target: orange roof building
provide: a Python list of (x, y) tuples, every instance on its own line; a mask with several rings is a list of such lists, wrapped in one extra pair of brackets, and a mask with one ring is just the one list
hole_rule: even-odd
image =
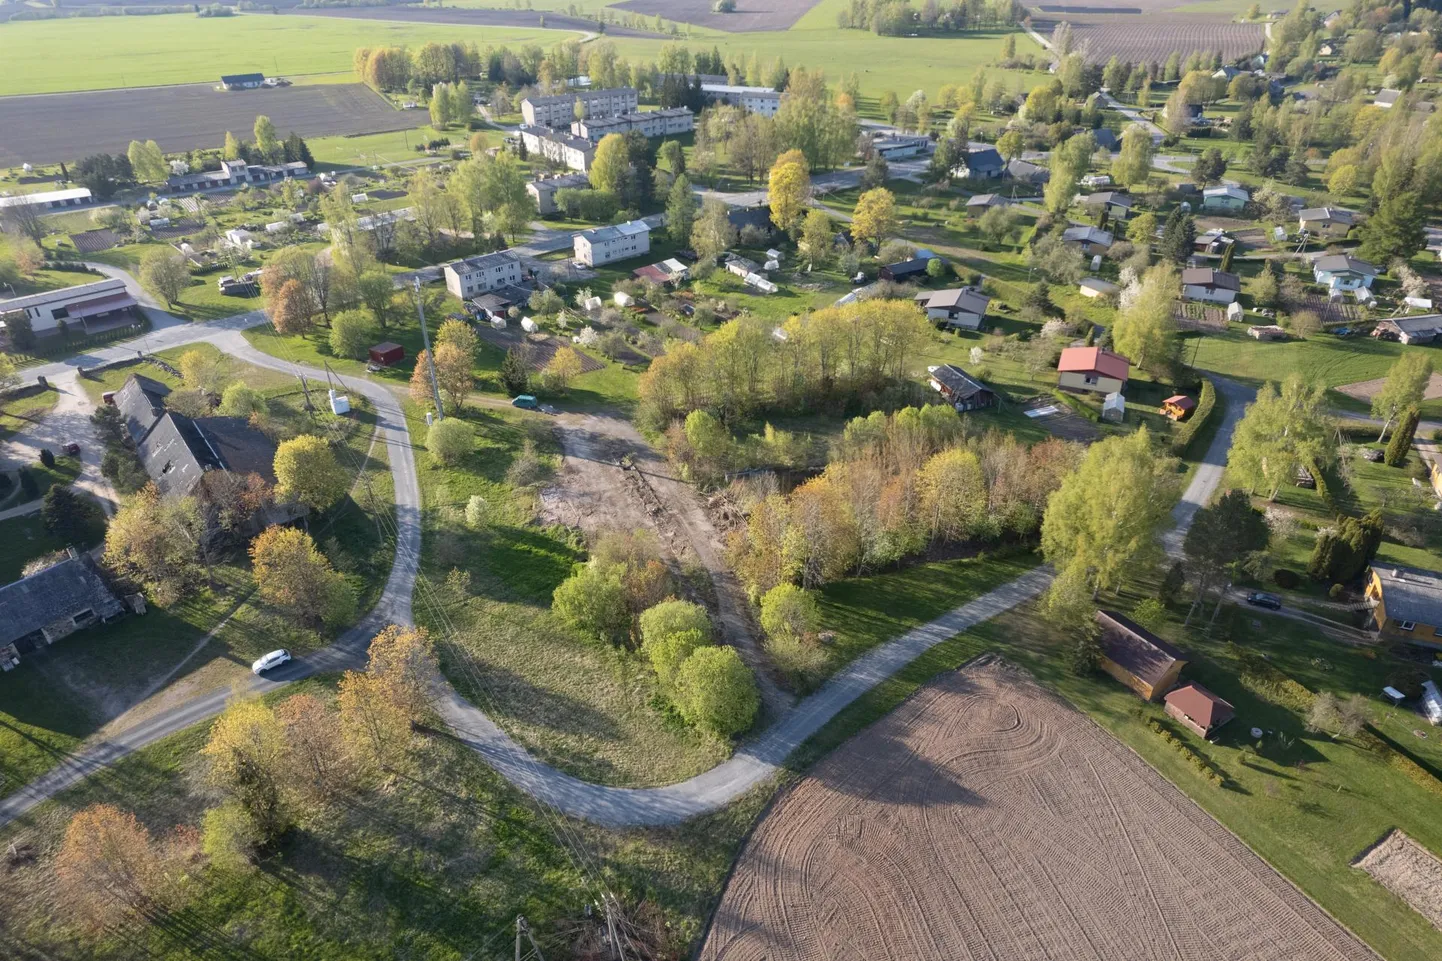
[(1130, 361), (1125, 357), (1100, 347), (1070, 347), (1063, 350), (1058, 365), (1059, 378), (1058, 386), (1065, 390), (1094, 392), (1109, 394), (1123, 391), (1129, 375)]
[(1203, 738), (1209, 737), (1215, 729), (1233, 718), (1235, 712), (1232, 705), (1196, 682), (1189, 682), (1169, 692), (1164, 699), (1166, 713)]

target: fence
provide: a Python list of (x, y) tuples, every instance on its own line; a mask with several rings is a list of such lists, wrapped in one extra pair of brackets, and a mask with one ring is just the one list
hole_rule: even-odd
[(17, 351), (11, 355), (20, 369), (44, 363), (55, 358), (89, 350), (95, 347), (121, 340), (133, 338), (149, 330), (150, 324), (148, 319), (128, 326), (79, 337), (71, 335), (59, 335), (45, 339), (46, 343), (35, 348), (33, 353)]

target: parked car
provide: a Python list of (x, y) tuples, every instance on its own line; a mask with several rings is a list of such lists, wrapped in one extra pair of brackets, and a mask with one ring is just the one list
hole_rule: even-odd
[(1256, 606), (1272, 610), (1279, 610), (1282, 605), (1280, 599), (1274, 595), (1262, 592), (1251, 592), (1246, 597), (1247, 603)]
[(512, 400), (512, 406), (523, 409), (534, 410), (539, 409), (539, 404), (536, 397), (532, 395), (519, 395)]
[(258, 675), (284, 664), (292, 660), (292, 654), (287, 649), (278, 649), (264, 655), (253, 663), (252, 668), (253, 673)]
[(78, 443), (71, 442), (64, 445), (63, 450), (66, 455), (74, 457), (78, 457), (80, 453), (80, 447)]

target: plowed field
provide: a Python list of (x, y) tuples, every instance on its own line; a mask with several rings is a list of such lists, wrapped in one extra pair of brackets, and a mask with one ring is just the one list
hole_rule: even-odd
[(1070, 22), (1075, 43), (1091, 62), (1105, 63), (1114, 55), (1123, 61), (1164, 63), (1172, 52), (1179, 52), (1184, 58), (1195, 52), (1220, 52), (1226, 63), (1260, 51), (1265, 41), (1265, 27), (1259, 24), (1227, 22), (1214, 17), (1171, 14), (1119, 17), (1091, 14), (1076, 16), (1047, 13), (1045, 21), (1033, 25), (1045, 37), (1062, 21)]
[(845, 958), (884, 958), (894, 961), (1064, 959), (1071, 961), (1216, 961), (1362, 961), (1375, 955), (1128, 749), (1018, 670), (993, 659), (937, 680), (832, 755), (778, 802), (757, 828), (732, 876), (701, 954), (702, 961), (818, 961)]

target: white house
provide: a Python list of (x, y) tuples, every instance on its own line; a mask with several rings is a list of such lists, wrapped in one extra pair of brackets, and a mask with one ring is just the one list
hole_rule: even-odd
[(650, 248), (650, 227), (642, 220), (634, 220), (620, 225), (600, 227), (578, 233), (573, 237), (574, 257), (577, 262), (589, 266), (598, 266), (639, 256), (648, 252)]
[(1236, 301), (1240, 292), (1240, 278), (1235, 274), (1208, 267), (1184, 268), (1181, 278), (1183, 300), (1198, 301), (1227, 305)]
[(1232, 211), (1241, 210), (1250, 199), (1250, 195), (1244, 188), (1234, 185), (1224, 185), (1215, 187), (1207, 188), (1203, 191), (1203, 197), (1202, 208), (1208, 210), (1223, 210)]
[(581, 104), (581, 117), (611, 117), (636, 112), (639, 104), (637, 91), (630, 87), (577, 90), (571, 93), (549, 96), (530, 97), (523, 100), (521, 106), (525, 124), (552, 127), (565, 127), (577, 118), (576, 107)]
[(519, 284), (522, 279), (522, 267), (520, 259), (510, 251), (499, 251), (444, 264), (443, 273), (448, 292), (460, 299), (466, 300), (476, 295), (489, 292), (503, 286)]
[(0, 197), (0, 209), (18, 207), (38, 207), (44, 209), (57, 209), (83, 205), (90, 202), (92, 195), (87, 187), (50, 191), (44, 191)]
[(78, 326), (88, 330), (91, 323), (104, 323), (134, 315), (137, 304), (121, 279), (106, 279), (99, 281), (17, 298), (0, 301), (0, 316), (15, 312), (23, 312), (30, 321), (32, 331), (41, 334), (57, 330), (62, 323), (69, 327)]
[(1377, 268), (1365, 261), (1343, 254), (1322, 256), (1314, 262), (1314, 281), (1334, 291), (1346, 291), (1370, 288), (1378, 272)]
[(774, 89), (767, 87), (736, 85), (703, 82), (701, 88), (703, 95), (714, 102), (722, 102), (738, 106), (748, 112), (767, 117), (774, 116), (779, 110), (783, 94)]
[(989, 306), (990, 298), (975, 288), (965, 287), (935, 291), (925, 291), (916, 295), (914, 299), (926, 312), (928, 319), (953, 328), (976, 330), (980, 328)]

